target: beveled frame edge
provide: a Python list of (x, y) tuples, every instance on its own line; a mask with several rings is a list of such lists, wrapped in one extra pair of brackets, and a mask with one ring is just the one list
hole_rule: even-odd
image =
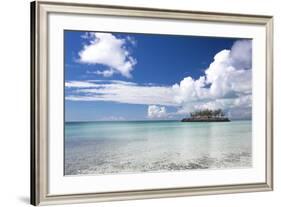
[[(191, 196), (203, 195), (233, 193), (249, 192), (268, 191), (273, 190), (273, 16), (253, 15), (191, 11), (132, 7), (69, 3), (36, 1), (31, 3), (31, 107), (31, 151), (30, 204), (35, 205), (77, 203), (109, 201), (159, 198), (168, 197)], [(47, 64), (48, 43), (47, 36), (47, 17), (49, 12), (56, 13), (71, 13), (88, 14), (154, 18), (205, 21), (210, 22), (224, 22), (244, 24), (255, 24), (264, 25), (266, 29), (266, 133), (266, 183), (243, 184), (197, 187), (170, 188), (168, 189), (156, 189), (128, 191), (99, 193), (72, 194), (62, 195), (48, 195), (48, 173), (47, 175), (48, 164), (47, 154), (48, 150), (47, 142), (48, 132), (48, 98), (47, 81), (48, 83)]]

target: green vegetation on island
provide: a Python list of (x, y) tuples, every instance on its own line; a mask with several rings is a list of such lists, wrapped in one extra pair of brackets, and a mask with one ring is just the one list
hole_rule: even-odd
[(223, 111), (224, 110), (219, 109), (215, 110), (205, 109), (203, 110), (201, 110), (193, 112), (190, 113), (190, 117), (188, 118), (184, 118), (180, 121), (183, 122), (228, 122), (230, 121), (228, 117), (226, 117)]

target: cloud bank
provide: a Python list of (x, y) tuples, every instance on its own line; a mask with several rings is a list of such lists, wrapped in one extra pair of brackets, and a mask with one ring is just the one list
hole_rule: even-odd
[(167, 117), (167, 114), (166, 109), (163, 105), (162, 107), (155, 105), (149, 105), (148, 107), (147, 114), (148, 118), (153, 118), (153, 119), (155, 118), (160, 119), (158, 118), (163, 118)]
[(89, 81), (72, 81), (66, 82), (65, 87), (69, 90), (65, 100), (82, 101), (108, 101), (122, 103), (134, 104), (155, 105), (159, 104), (169, 106), (177, 106), (177, 103), (174, 102), (173, 97), (174, 93), (171, 87), (141, 85), (131, 82), (120, 81), (114, 80), (106, 81), (93, 80)]
[(212, 109), (222, 108), (231, 118), (250, 118), (252, 105), (252, 44), (250, 40), (240, 40), (235, 42), (230, 50), (222, 50), (215, 55), (213, 61), (205, 71), (201, 78), (195, 79), (189, 76), (184, 78), (178, 83), (169, 86), (143, 85), (131, 82), (113, 80), (109, 81), (90, 80), (86, 81), (68, 81), (65, 85), (68, 90), (66, 99), (76, 101), (109, 101), (121, 103), (138, 104), (148, 105), (148, 117), (153, 118), (161, 118), (168, 115), (165, 106), (172, 106), (177, 108), (177, 114), (185, 114), (195, 110), (207, 108)]
[(87, 32), (81, 37), (89, 41), (84, 45), (83, 49), (79, 53), (79, 62), (87, 64), (99, 64), (107, 67), (107, 69), (94, 71), (97, 75), (102, 75), (105, 77), (109, 77), (116, 73), (120, 74), (125, 77), (129, 78), (132, 77), (131, 73), (134, 69), (134, 65), (137, 63), (136, 59), (132, 56), (127, 48), (128, 44), (134, 45), (135, 44), (134, 40), (130, 37), (124, 38), (118, 38), (110, 33), (101, 33)]

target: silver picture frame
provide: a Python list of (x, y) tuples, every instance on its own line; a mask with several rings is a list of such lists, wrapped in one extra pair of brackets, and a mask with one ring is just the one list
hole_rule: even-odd
[[(31, 204), (36, 205), (78, 203), (122, 200), (141, 199), (170, 197), (215, 194), (268, 191), (273, 190), (273, 16), (268, 16), (205, 12), (197, 11), (171, 10), (150, 8), (128, 7), (101, 5), (67, 3), (40, 1), (31, 2), (31, 200)], [(242, 24), (259, 25), (264, 26), (266, 31), (266, 86), (266, 127), (265, 141), (266, 153), (266, 175), (265, 182), (261, 183), (208, 186), (200, 187), (188, 187), (161, 189), (151, 189), (95, 193), (91, 193), (52, 195), (48, 194), (48, 60), (48, 13), (103, 15), (129, 17), (155, 18), (179, 20), (190, 20), (208, 22), (218, 22)]]

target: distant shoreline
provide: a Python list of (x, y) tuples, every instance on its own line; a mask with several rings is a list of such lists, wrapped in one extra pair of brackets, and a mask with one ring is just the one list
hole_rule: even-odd
[(185, 118), (180, 121), (182, 122), (230, 122), (230, 119), (226, 117), (218, 117), (216, 118)]

